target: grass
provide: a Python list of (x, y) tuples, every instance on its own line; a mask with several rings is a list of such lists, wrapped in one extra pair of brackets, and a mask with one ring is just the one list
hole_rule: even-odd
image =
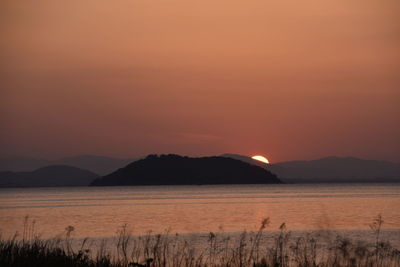
[(131, 236), (125, 224), (117, 233), (117, 241), (112, 254), (104, 240), (96, 251), (91, 250), (88, 239), (81, 240), (79, 246), (74, 244), (70, 234), (75, 230), (72, 226), (67, 226), (64, 238), (44, 240), (35, 235), (34, 228), (34, 222), (28, 223), (29, 219), (25, 219), (23, 235), (20, 239), (16, 234), (12, 239), (5, 240), (0, 237), (0, 266), (5, 267), (34, 266), (71, 266), (126, 267), (130, 266), (145, 267), (265, 267), (400, 267), (400, 251), (380, 239), (380, 235), (383, 221), (380, 215), (375, 218), (370, 226), (375, 236), (373, 244), (359, 241), (354, 241), (342, 236), (337, 236), (333, 238), (317, 238), (308, 234), (298, 237), (293, 237), (284, 224), (280, 226), (278, 234), (273, 235), (264, 231), (269, 225), (269, 219), (264, 219), (258, 231), (254, 232), (242, 232), (238, 238), (229, 237), (223, 234), (209, 233), (206, 247), (199, 247), (189, 240), (168, 233), (155, 235), (149, 233), (143, 236)]

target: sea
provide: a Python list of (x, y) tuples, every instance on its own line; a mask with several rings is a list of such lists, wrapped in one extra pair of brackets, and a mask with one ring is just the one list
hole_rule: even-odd
[(379, 214), (383, 220), (382, 229), (382, 238), (400, 247), (400, 184), (274, 184), (252, 185), (209, 185), (175, 186), (76, 187), (40, 188), (0, 188), (0, 233), (2, 238), (21, 237), (29, 232), (41, 238), (52, 238), (64, 236), (68, 228), (72, 237), (79, 239), (85, 238), (98, 239), (113, 238), (124, 227), (133, 235), (176, 233), (206, 237), (210, 232), (236, 235), (245, 231), (250, 232), (259, 230), (262, 220), (268, 217), (270, 222), (264, 231), (269, 232), (279, 231), (279, 227), (285, 222), (285, 229), (294, 233), (305, 233), (325, 231), (343, 234), (348, 237), (373, 239), (371, 225)]

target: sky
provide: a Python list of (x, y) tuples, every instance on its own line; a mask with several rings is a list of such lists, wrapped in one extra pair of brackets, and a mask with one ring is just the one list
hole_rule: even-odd
[(272, 162), (291, 160), (309, 160), (331, 155), (400, 161), (400, 0), (204, 0), (200, 1), (184, 0), (69, 0), (1, 0), (0, 8), (0, 157), (25, 156), (51, 159), (64, 156), (92, 154), (120, 157), (135, 157), (153, 153), (174, 153), (192, 156), (218, 155), (224, 153), (263, 154)]

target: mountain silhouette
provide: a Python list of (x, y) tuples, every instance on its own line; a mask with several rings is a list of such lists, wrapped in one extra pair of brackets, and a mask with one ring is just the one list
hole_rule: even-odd
[(106, 175), (116, 170), (125, 166), (136, 159), (125, 159), (101, 156), (91, 155), (78, 155), (80, 156), (66, 157), (55, 160), (49, 160), (39, 159), (24, 157), (2, 158), (0, 160), (0, 171), (7, 171), (20, 172), (33, 171), (40, 168), (51, 165), (66, 165), (79, 168), (88, 170), (95, 173), (99, 175)]
[(386, 161), (371, 160), (367, 160), (351, 157), (333, 157), (335, 156), (309, 161), (291, 161), (274, 164), (282, 169), (280, 176), (289, 182), (372, 182), (400, 182), (400, 164)]
[(32, 158), (26, 157), (10, 157), (8, 158), (0, 158), (0, 171), (22, 172), (33, 171), (39, 168), (45, 167), (46, 166), (51, 165), (51, 161), (43, 159)]
[(8, 171), (4, 172), (0, 172), (0, 187), (45, 187), (68, 186), (85, 186), (89, 185), (92, 181), (99, 177), (98, 175), (92, 172), (78, 168), (69, 166), (57, 165), (43, 167), (31, 172), (12, 172)]
[(103, 156), (89, 155), (79, 155), (81, 156), (67, 157), (58, 160), (53, 163), (60, 164), (72, 166), (92, 171), (100, 175), (106, 175), (111, 173), (120, 168), (124, 167), (136, 159), (126, 159), (107, 157)]
[(269, 165), (265, 163), (257, 160), (252, 159), (251, 157), (238, 154), (224, 154), (220, 156), (223, 157), (230, 158), (242, 161), (250, 164), (253, 165), (259, 166), (264, 168), (268, 166)]
[(127, 166), (101, 178), (95, 180), (92, 185), (99, 186), (144, 185), (182, 185), (205, 184), (258, 184), (281, 183), (278, 178), (267, 170), (238, 160), (222, 157), (208, 157), (194, 158), (169, 154), (171, 155), (150, 155), (144, 159), (132, 163)]
[[(396, 163), (385, 161), (371, 160), (367, 160), (351, 157), (328, 157), (320, 159), (308, 161), (292, 161), (269, 164), (254, 160), (250, 157), (237, 154), (226, 154), (219, 156), (239, 160), (257, 166), (261, 167), (277, 175), (282, 182), (293, 183), (314, 183), (337, 182), (400, 182), (400, 163)], [(0, 159), (0, 179), (7, 177), (25, 177), (20, 172), (33, 172), (38, 169), (51, 165), (66, 165), (77, 168), (90, 171), (94, 174), (107, 175), (112, 173), (134, 161), (134, 159), (122, 159), (109, 157), (90, 155), (80, 155), (82, 156), (67, 157), (56, 160), (51, 160), (35, 159), (26, 157), (10, 158), (4, 158)], [(22, 178), (15, 178), (17, 182), (16, 185), (28, 186), (27, 182)], [(8, 178), (8, 184), (13, 182)], [(42, 186), (40, 185), (31, 185), (34, 186)]]
[(351, 157), (337, 157), (333, 156), (315, 160), (307, 161), (291, 161), (272, 164), (265, 164), (254, 160), (246, 156), (234, 154), (224, 154), (223, 156), (229, 157), (262, 167), (274, 173), (283, 181), (289, 183), (326, 183), (365, 182), (400, 182), (400, 163), (396, 163), (385, 161), (371, 160), (367, 160)]

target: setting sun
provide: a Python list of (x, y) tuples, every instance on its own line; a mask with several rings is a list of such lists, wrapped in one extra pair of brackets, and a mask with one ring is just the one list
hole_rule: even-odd
[(256, 155), (252, 157), (252, 159), (263, 162), (264, 163), (269, 164), (269, 160), (263, 156), (259, 155)]
[(47, 266), (75, 267), (79, 266), (142, 267), (247, 267), (262, 266), (301, 267), (400, 267), (400, 22), (400, 0), (254, 0), (150, 1), (130, 0), (108, 1), (0, 0), (0, 216), (0, 267)]

